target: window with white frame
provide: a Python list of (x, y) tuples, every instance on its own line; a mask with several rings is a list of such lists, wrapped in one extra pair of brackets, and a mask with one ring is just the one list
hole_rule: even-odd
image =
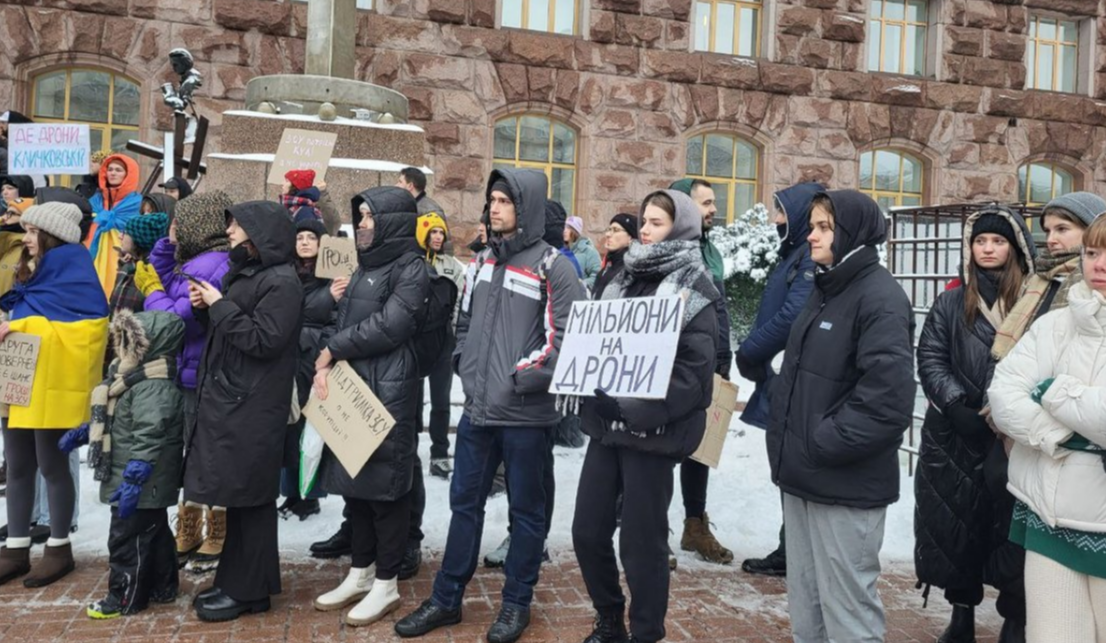
[(761, 26), (763, 7), (763, 0), (695, 0), (694, 33), (694, 50), (700, 51), (748, 57), (758, 57), (761, 52)]

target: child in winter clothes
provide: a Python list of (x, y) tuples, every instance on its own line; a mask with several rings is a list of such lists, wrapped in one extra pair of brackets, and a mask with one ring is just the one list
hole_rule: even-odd
[(280, 200), (281, 204), (289, 210), (295, 224), (303, 220), (322, 220), (323, 216), (317, 205), (321, 198), (320, 189), (314, 186), (316, 174), (311, 170), (292, 170), (286, 173)]
[(1011, 440), (1008, 488), (1017, 499), (1009, 539), (1025, 548), (1026, 611), (1026, 640), (1031, 642), (1070, 643), (1107, 640), (1105, 624), (1105, 530), (1104, 460), (1107, 443), (1104, 391), (1104, 295), (1107, 276), (1105, 245), (1107, 230), (1102, 215), (1086, 229), (1083, 239), (1082, 279), (1068, 291), (1068, 307), (1050, 312), (1034, 323), (1005, 359), (997, 366), (988, 394), (995, 426)]
[(174, 541), (165, 509), (177, 503), (183, 455), (183, 397), (174, 382), (176, 374), (175, 363), (184, 339), (185, 324), (178, 316), (164, 312), (132, 312), (124, 309), (117, 312), (110, 328), (117, 357), (110, 367), (108, 377), (92, 393), (92, 426), (72, 430), (62, 441), (63, 447), (75, 448), (79, 442), (90, 439), (89, 462), (101, 484), (100, 501), (112, 504), (108, 543), (110, 572), (107, 597), (88, 606), (87, 615), (94, 619), (105, 619), (142, 612), (150, 602), (172, 603), (178, 595), (178, 575)]
[[(127, 224), (119, 246), (120, 261), (116, 282), (109, 300), (109, 306), (113, 319), (116, 312), (122, 309), (138, 312), (144, 310), (145, 295), (137, 283), (146, 284), (147, 271), (154, 271), (145, 261), (154, 245), (168, 234), (169, 217), (163, 212), (131, 218)], [(136, 276), (141, 268), (143, 275), (141, 279)]]

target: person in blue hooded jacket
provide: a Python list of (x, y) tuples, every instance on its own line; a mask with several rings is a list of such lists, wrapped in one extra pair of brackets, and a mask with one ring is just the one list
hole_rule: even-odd
[[(809, 233), (808, 215), (813, 197), (825, 188), (817, 182), (804, 182), (774, 193), (774, 219), (780, 239), (779, 261), (767, 280), (753, 328), (735, 353), (736, 364), (743, 378), (753, 382), (756, 387), (740, 417), (743, 422), (762, 429), (767, 429), (770, 414), (769, 393), (771, 384), (776, 374), (771, 364), (776, 355), (784, 350), (791, 327), (807, 300), (813, 287), (814, 264), (806, 238)], [(765, 558), (744, 560), (742, 570), (749, 573), (783, 576), (786, 572), (784, 529), (782, 524), (778, 548)]]

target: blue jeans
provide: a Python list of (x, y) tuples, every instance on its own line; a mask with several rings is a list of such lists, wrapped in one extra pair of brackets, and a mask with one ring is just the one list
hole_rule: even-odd
[(513, 522), (512, 538), (504, 569), (505, 582), (502, 594), (503, 605), (529, 609), (540, 569), (546, 531), (544, 478), (547, 458), (547, 427), (489, 427), (472, 425), (466, 414), (459, 422), (455, 444), (454, 471), (450, 487), (451, 520), (441, 568), (435, 579), (432, 596), (433, 602), (442, 609), (455, 610), (461, 606), (465, 588), (477, 566), (485, 515), (485, 504), (500, 462), (504, 463), (507, 483), (512, 491), (508, 506)]

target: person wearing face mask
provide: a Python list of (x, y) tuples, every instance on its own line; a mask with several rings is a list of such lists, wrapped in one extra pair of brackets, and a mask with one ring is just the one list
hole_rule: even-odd
[[(0, 342), (11, 331), (39, 336), (40, 346), (29, 405), (11, 405), (4, 431), (5, 460), (9, 465), (6, 498), (9, 537), (0, 553), (0, 585), (25, 575), (25, 587), (43, 587), (60, 579), (76, 568), (69, 539), (72, 518), (77, 499), (67, 454), (59, 447), (59, 440), (69, 430), (89, 421), (91, 392), (101, 378), (108, 324), (108, 307), (87, 250), (79, 245), (81, 212), (74, 204), (52, 203), (30, 207), (24, 215), (24, 249), (12, 290), (0, 298), (0, 308), (9, 318), (0, 325)], [(30, 562), (30, 523), (35, 495), (35, 476), (40, 469), (45, 479), (50, 512), (50, 536), (43, 556), (32, 569)]]
[(1025, 548), (1026, 611), (1026, 640), (1035, 643), (1071, 643), (1107, 640), (1105, 577), (1105, 488), (1104, 457), (1107, 444), (1104, 385), (1105, 324), (1104, 296), (1107, 285), (1107, 225), (1102, 214), (1087, 227), (1082, 238), (1082, 279), (1069, 289), (1067, 307), (1050, 312), (1036, 321), (997, 368), (988, 392), (994, 424), (1006, 438), (1010, 456), (1008, 489), (1017, 497), (1009, 539)]
[(641, 204), (638, 243), (632, 243), (624, 256), (624, 270), (607, 285), (601, 297), (605, 300), (680, 294), (685, 300), (680, 335), (668, 390), (664, 399), (611, 398), (602, 390), (583, 400), (581, 411), (582, 429), (591, 437), (581, 474), (572, 528), (574, 549), (597, 616), (588, 643), (621, 643), (629, 639), (624, 617), (626, 600), (620, 586), (613, 541), (617, 516), (616, 497), (622, 492), (620, 555), (631, 595), (629, 641), (652, 643), (664, 639), (669, 588), (668, 539), (668, 507), (673, 494), (673, 468), (697, 449), (703, 437), (712, 394), (717, 321), (713, 303), (721, 297), (701, 259), (702, 219), (694, 202), (680, 191), (668, 190), (651, 193)]
[[(773, 220), (781, 240), (777, 263), (767, 280), (753, 328), (735, 353), (735, 362), (742, 377), (754, 383), (756, 387), (740, 417), (744, 423), (766, 430), (769, 421), (771, 385), (776, 376), (772, 361), (785, 347), (791, 327), (806, 303), (814, 284), (814, 265), (806, 238), (810, 232), (807, 219), (812, 198), (825, 188), (816, 182), (805, 182), (775, 193)], [(785, 527), (781, 525), (778, 548), (763, 559), (748, 559), (742, 562), (743, 572), (783, 577), (786, 571)]]
[(923, 424), (915, 480), (915, 570), (920, 583), (944, 589), (945, 599), (953, 606), (950, 624), (938, 640), (942, 643), (968, 642), (975, 639), (974, 609), (983, 599), (985, 582), (1000, 589), (996, 610), (1010, 622), (1001, 640), (1008, 641), (1014, 630), (1021, 630), (1022, 614), (1021, 551), (1007, 540), (1005, 514), (1009, 514), (1012, 500), (1001, 488), (997, 497), (987, 486), (985, 461), (996, 444), (996, 437), (981, 412), (996, 361), (991, 354), (995, 334), (1018, 299), (1034, 260), (1034, 241), (1022, 218), (1002, 206), (990, 206), (969, 216), (964, 225), (960, 287), (941, 293), (931, 307), (917, 344), (918, 377), (929, 403)]
[(601, 299), (606, 286), (611, 282), (623, 271), (625, 254), (631, 243), (637, 239), (638, 221), (636, 216), (624, 213), (620, 213), (613, 216), (604, 234), (604, 246), (605, 254), (602, 266), (594, 284), (592, 296), (594, 300)]
[(420, 382), (414, 348), (426, 314), (425, 303), (430, 293), (430, 278), (424, 256), (416, 239), (417, 209), (413, 196), (398, 187), (375, 187), (356, 196), (353, 220), (357, 230), (358, 267), (341, 297), (316, 364), (315, 390), (320, 399), (327, 399), (327, 377), (336, 361), (344, 361), (366, 383), (397, 422), (355, 477), (350, 475), (329, 449), (325, 451), (319, 472), (326, 492), (343, 495), (348, 511), (353, 564), (341, 585), (315, 599), (315, 608), (322, 611), (339, 610), (356, 603), (343, 619), (347, 625), (362, 626), (376, 622), (400, 606), (398, 581), (409, 542), (413, 503), (421, 493), (422, 476), (417, 474), (417, 419)]
[(199, 594), (194, 605), (199, 619), (206, 621), (228, 621), (245, 614), (269, 611), (271, 595), (281, 591), (277, 534), (279, 481), (284, 441), (298, 363), (303, 291), (295, 269), (294, 226), (285, 209), (275, 202), (255, 201), (230, 206), (225, 213), (231, 249), (222, 292), (204, 280), (190, 281), (190, 301), (207, 334), (198, 374), (196, 425), (186, 445), (184, 468), (184, 499), (200, 505), (225, 507), (226, 534), (213, 586)]
[(797, 642), (832, 641), (876, 642), (885, 640), (884, 611), (876, 588), (887, 507), (898, 499), (900, 476), (898, 449), (904, 432), (911, 424), (916, 392), (912, 354), (914, 320), (911, 304), (901, 286), (880, 262), (877, 246), (885, 241), (886, 220), (879, 206), (869, 197), (855, 190), (818, 192), (810, 207), (808, 243), (816, 269), (814, 290), (790, 331), (781, 371), (774, 385), (766, 444), (773, 480), (784, 493), (788, 604), (793, 637)]
[(1081, 243), (1083, 232), (1107, 205), (1100, 196), (1087, 192), (1076, 192), (1057, 197), (1048, 203), (1043, 210), (1040, 222), (1047, 239), (1047, 252), (1039, 254), (1034, 263), (1034, 270), (1026, 285), (1025, 291), (1013, 308), (998, 332), (992, 352), (995, 359), (1002, 359), (1014, 346), (1034, 321), (1049, 311), (1067, 306), (1067, 290), (1080, 281)]
[(135, 160), (123, 154), (112, 154), (105, 159), (100, 170), (100, 191), (89, 200), (95, 215), (90, 235), (86, 241), (106, 296), (110, 295), (115, 283), (119, 260), (118, 253), (119, 239), (130, 219), (140, 214), (141, 201), (139, 167)]

